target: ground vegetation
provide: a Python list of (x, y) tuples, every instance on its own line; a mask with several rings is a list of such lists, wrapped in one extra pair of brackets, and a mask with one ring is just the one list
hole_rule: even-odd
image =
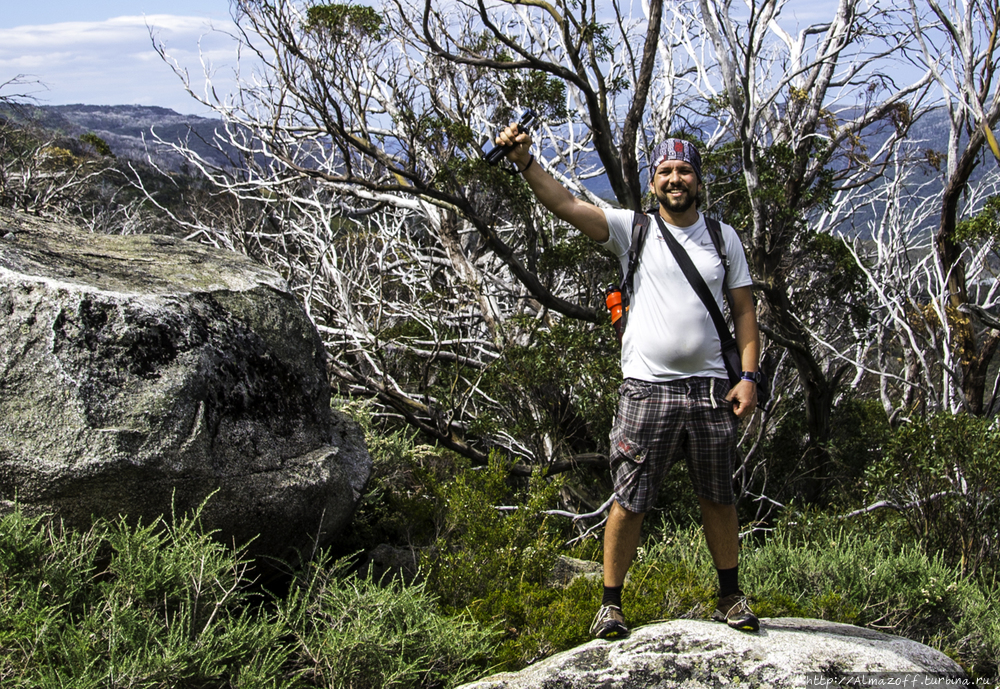
[[(618, 275), (613, 260), (539, 208), (518, 176), (480, 161), (492, 132), (530, 106), (540, 113), (535, 159), (577, 194), (599, 205), (641, 208), (644, 157), (667, 133), (692, 138), (705, 150), (705, 210), (735, 225), (748, 251), (774, 389), (774, 404), (744, 425), (738, 471), (745, 583), (760, 614), (814, 616), (906, 635), (947, 652), (976, 677), (999, 677), (1000, 439), (997, 435), (997, 182), (996, 11), (989, 2), (839, 2), (830, 17), (799, 27), (777, 1), (615, 4), (606, 16), (593, 4), (387, 2), (376, 6), (235, 0), (236, 40), (253, 60), (236, 94), (196, 88), (183, 65), (175, 65), (184, 85), (220, 116), (213, 158), (173, 139), (157, 142), (187, 161), (181, 172), (121, 158), (96, 135), (71, 139), (12, 118), (0, 121), (0, 205), (20, 211), (64, 217), (96, 232), (167, 232), (246, 254), (278, 270), (298, 293), (327, 345), (335, 394), (362, 421), (376, 465), (369, 491), (341, 548), (266, 583), (236, 552), (214, 545), (190, 514), (138, 529), (103, 523), (83, 535), (14, 511), (2, 524), (0, 675), (27, 685), (164, 686), (170, 673), (193, 686), (376, 686), (447, 686), (494, 669), (514, 669), (583, 641), (600, 584), (584, 577), (561, 589), (546, 578), (558, 556), (599, 560), (600, 509), (608, 496), (607, 441), (619, 383), (617, 344), (602, 306), (603, 288)], [(635, 625), (671, 617), (704, 617), (713, 603), (711, 563), (694, 519), (696, 503), (680, 467), (651, 518), (625, 600)], [(368, 579), (361, 554), (381, 542), (414, 549), (422, 563), (418, 584)], [(921, 123), (946, 112), (947, 144), (928, 136)]]

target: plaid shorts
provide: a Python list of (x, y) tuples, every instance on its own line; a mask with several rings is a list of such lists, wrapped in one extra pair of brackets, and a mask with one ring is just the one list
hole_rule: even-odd
[(736, 440), (738, 421), (731, 402), (724, 400), (730, 388), (727, 380), (715, 378), (690, 378), (658, 384), (627, 378), (620, 389), (620, 401), (610, 438), (610, 462), (616, 498), (621, 506), (633, 512), (648, 512), (653, 506), (663, 480), (680, 455), (684, 456), (696, 495), (720, 504), (734, 504), (733, 473), (737, 451)]

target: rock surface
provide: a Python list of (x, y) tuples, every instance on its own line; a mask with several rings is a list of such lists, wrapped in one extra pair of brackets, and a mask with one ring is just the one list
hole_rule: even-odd
[(716, 688), (722, 686), (773, 687), (837, 686), (836, 680), (855, 673), (945, 677), (966, 677), (959, 665), (940, 652), (913, 641), (849, 625), (809, 619), (775, 618), (762, 620), (760, 633), (743, 633), (714, 622), (698, 620), (675, 620), (637, 628), (628, 639), (617, 641), (596, 640), (551, 657), (517, 673), (505, 673), (464, 685), (462, 689), (665, 689), (679, 686), (687, 689)]
[(601, 563), (559, 555), (554, 564), (552, 572), (547, 581), (547, 585), (557, 588), (565, 588), (578, 578), (582, 577), (591, 579), (602, 580), (603, 574), (603, 567)]
[(331, 411), (323, 345), (299, 302), (278, 275), (242, 256), (169, 237), (146, 235), (128, 237), (86, 234), (68, 226), (2, 211), (0, 219), (0, 505), (8, 509), (15, 499), (28, 510), (53, 512), (72, 525), (87, 525), (93, 515), (151, 523), (157, 516), (187, 513), (213, 494), (203, 513), (203, 523), (226, 541), (242, 545), (253, 539), (250, 554), (283, 557), (330, 541), (352, 516), (372, 467), (359, 427), (346, 417)]
[(421, 549), (410, 547), (399, 547), (387, 544), (380, 544), (366, 554), (365, 560), (361, 564), (360, 571), (377, 582), (388, 584), (395, 581), (400, 581), (406, 584), (413, 584), (421, 580), (420, 565)]

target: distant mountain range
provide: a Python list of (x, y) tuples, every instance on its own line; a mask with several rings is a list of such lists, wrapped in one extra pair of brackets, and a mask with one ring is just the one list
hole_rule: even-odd
[[(0, 106), (0, 115), (19, 120), (29, 120), (58, 136), (76, 139), (82, 134), (92, 133), (102, 138), (117, 157), (141, 160), (150, 159), (161, 167), (175, 171), (181, 169), (183, 159), (154, 144), (149, 132), (154, 129), (161, 138), (171, 141), (187, 141), (190, 147), (211, 162), (222, 165), (226, 163), (221, 154), (204, 143), (212, 139), (216, 128), (221, 127), (220, 120), (180, 114), (163, 107), (133, 105), (103, 106), (81, 105), (21, 106), (16, 110)], [(917, 148), (943, 152), (947, 146), (948, 124), (944, 110), (927, 114), (912, 127), (910, 137)], [(604, 176), (588, 181), (588, 188), (600, 197), (614, 198), (607, 180)], [(862, 140), (873, 151), (884, 135), (872, 134)], [(924, 179), (936, 174), (929, 166), (925, 166)]]
[(57, 136), (77, 139), (83, 134), (92, 133), (104, 140), (116, 156), (140, 161), (150, 159), (159, 166), (172, 170), (178, 170), (183, 162), (179, 156), (155, 145), (150, 133), (155, 128), (156, 133), (165, 140), (174, 142), (187, 141), (191, 148), (214, 163), (225, 164), (218, 152), (203, 142), (212, 139), (215, 129), (220, 126), (220, 120), (189, 115), (183, 115), (162, 107), (133, 105), (103, 106), (73, 104), (75, 105), (41, 106), (25, 105), (12, 110), (9, 106), (0, 110), (0, 114), (16, 121), (29, 121)]

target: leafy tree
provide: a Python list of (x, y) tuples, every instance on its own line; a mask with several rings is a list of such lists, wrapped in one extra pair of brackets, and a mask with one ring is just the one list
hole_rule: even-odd
[[(638, 207), (639, 174), (636, 150), (649, 134), (640, 129), (656, 54), (659, 20), (641, 21), (623, 14), (614, 23), (602, 24), (594, 7), (501, 5), (476, 9), (390, 3), (377, 9), (348, 5), (239, 2), (234, 5), (243, 41), (262, 63), (260, 78), (245, 81), (231, 101), (206, 101), (227, 119), (218, 144), (243, 153), (232, 167), (216, 168), (179, 146), (191, 164), (245, 209), (241, 230), (207, 216), (184, 220), (192, 235), (251, 252), (282, 270), (302, 294), (333, 355), (331, 366), (344, 393), (368, 395), (444, 445), (484, 464), (490, 447), (498, 445), (529, 463), (553, 465), (580, 450), (598, 450), (607, 442), (589, 431), (607, 423), (588, 414), (608, 415), (606, 364), (617, 359), (603, 324), (603, 288), (615, 270), (596, 247), (569, 233), (536, 207), (524, 183), (481, 162), (482, 142), (525, 107), (533, 107), (544, 121), (536, 135), (551, 152), (538, 156), (548, 167), (563, 166), (566, 183), (602, 205), (583, 183), (606, 167), (620, 203)], [(565, 319), (576, 322), (574, 356), (554, 385), (509, 385), (508, 354), (534, 371), (541, 341)], [(600, 389), (599, 397), (582, 409), (573, 390)]]
[(100, 155), (106, 157), (115, 157), (109, 145), (100, 137), (92, 132), (88, 132), (80, 136), (80, 140), (95, 150)]
[[(608, 348), (601, 289), (618, 268), (543, 212), (520, 180), (479, 161), (485, 140), (529, 105), (542, 114), (535, 159), (572, 190), (596, 204), (639, 208), (644, 196), (640, 161), (667, 132), (682, 131), (699, 138), (715, 160), (708, 207), (742, 229), (763, 301), (763, 319), (773, 342), (787, 349), (802, 388), (808, 427), (805, 473), (815, 476), (807, 497), (821, 496), (833, 401), (849, 369), (819, 341), (850, 347), (849, 325), (866, 315), (856, 295), (861, 277), (840, 245), (818, 235), (813, 217), (828, 212), (839, 192), (877, 181), (920, 110), (928, 79), (898, 87), (878, 69), (914, 38), (898, 23), (900, 9), (843, 0), (830, 22), (804, 28), (794, 37), (782, 29), (781, 2), (752, 2), (744, 11), (727, 2), (649, 3), (645, 16), (632, 16), (616, 4), (606, 16), (589, 4), (500, 2), (470, 6), (399, 0), (376, 7), (239, 0), (234, 5), (241, 43), (259, 62), (259, 72), (228, 98), (201, 97), (225, 118), (218, 145), (242, 152), (232, 167), (216, 168), (181, 146), (190, 164), (246, 209), (238, 232), (206, 217), (189, 223), (190, 232), (222, 245), (244, 247), (281, 269), (301, 292), (332, 353), (331, 366), (344, 393), (373, 396), (392, 414), (480, 464), (497, 445), (529, 464), (556, 466), (584, 450), (603, 451), (602, 422), (587, 417), (612, 409), (612, 392), (584, 400), (575, 390), (600, 388), (617, 353)], [(526, 379), (546, 357), (534, 353), (548, 333), (571, 332), (579, 324), (573, 358), (550, 385)], [(614, 200), (599, 199), (586, 185), (595, 176), (606, 176)], [(811, 294), (807, 283), (830, 271), (843, 276)], [(878, 150), (864, 151), (859, 141), (876, 129), (884, 133)], [(187, 72), (176, 66), (194, 96)]]
[[(912, 39), (899, 6), (840, 0), (831, 21), (804, 27), (794, 36), (781, 28), (782, 1), (751, 2), (740, 15), (727, 2), (698, 2), (702, 44), (710, 46), (715, 61), (700, 67), (707, 76), (710, 66), (722, 74), (716, 86), (705, 76), (713, 95), (709, 103), (722, 131), (714, 136), (727, 143), (716, 151), (721, 175), (711, 201), (742, 232), (758, 291), (763, 297), (762, 328), (772, 342), (786, 349), (799, 378), (808, 437), (802, 449), (802, 497), (817, 501), (827, 489), (833, 405), (851, 367), (835, 354), (851, 348), (854, 328), (865, 318), (864, 281), (849, 254), (827, 239), (817, 220), (845, 201), (838, 193), (878, 182), (916, 117), (922, 113), (928, 78), (900, 86), (886, 76), (885, 61), (907, 55)], [(866, 151), (861, 141), (880, 141), (878, 149)]]

